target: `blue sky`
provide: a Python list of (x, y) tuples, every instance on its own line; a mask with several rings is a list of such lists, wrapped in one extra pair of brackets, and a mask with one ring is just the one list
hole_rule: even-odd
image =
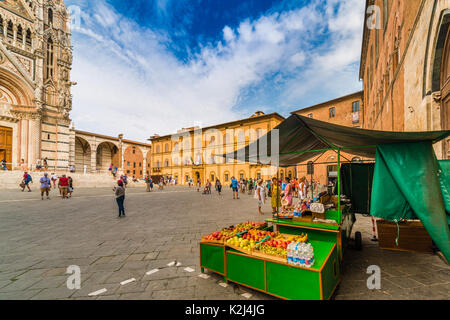
[(126, 138), (143, 141), (153, 134), (169, 134), (181, 128), (196, 125), (206, 126), (247, 117), (256, 111), (275, 112), (288, 117), (289, 112), (337, 97), (361, 90), (358, 74), (364, 15), (364, 1), (357, 0), (135, 0), (65, 0), (73, 16), (72, 41), (74, 52), (72, 79), (79, 84), (73, 88), (74, 101), (72, 115), (76, 128), (115, 136), (123, 132)]

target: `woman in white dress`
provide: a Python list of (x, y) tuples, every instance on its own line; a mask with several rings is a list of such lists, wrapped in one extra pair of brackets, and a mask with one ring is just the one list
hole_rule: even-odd
[(255, 193), (255, 199), (259, 200), (258, 201), (258, 214), (260, 215), (264, 215), (264, 214), (261, 210), (263, 205), (265, 205), (266, 197), (266, 193), (265, 189), (263, 185), (263, 182), (260, 178), (257, 183), (257, 187)]

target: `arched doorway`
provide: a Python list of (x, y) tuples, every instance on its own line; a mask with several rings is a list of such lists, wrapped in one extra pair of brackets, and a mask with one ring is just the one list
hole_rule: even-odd
[(75, 141), (75, 167), (78, 173), (79, 172), (84, 172), (84, 168), (86, 168), (86, 173), (92, 172), (91, 171), (91, 148), (89, 142), (84, 139), (76, 136)]
[(96, 168), (97, 172), (107, 173), (110, 165), (112, 164), (120, 169), (120, 155), (119, 150), (117, 146), (110, 142), (103, 142), (97, 147)]
[(12, 170), (12, 132), (13, 132), (12, 128), (4, 127), (0, 126), (0, 161), (6, 160), (8, 170)]
[(144, 178), (143, 177), (144, 173), (143, 162), (143, 154), (139, 147), (131, 146), (125, 150), (124, 155), (124, 172), (128, 174), (126, 175), (133, 176), (138, 179)]
[[(443, 52), (441, 68), (441, 95), (442, 103), (441, 108), (442, 130), (450, 130), (450, 28), (447, 26), (447, 32), (446, 39)], [(445, 159), (450, 159), (450, 138), (447, 138), (444, 142), (443, 151), (443, 155)]]

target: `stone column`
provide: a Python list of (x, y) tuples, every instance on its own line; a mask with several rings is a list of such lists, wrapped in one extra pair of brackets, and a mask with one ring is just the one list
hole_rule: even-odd
[(144, 154), (143, 152), (143, 176), (145, 177), (147, 174), (147, 158), (148, 150), (147, 153)]
[(17, 35), (17, 25), (13, 25), (13, 43), (14, 47), (16, 45)]
[(123, 134), (119, 134), (118, 136), (119, 140), (119, 146), (120, 162), (119, 166), (120, 174), (124, 174), (124, 151), (123, 139), (124, 135)]
[(36, 118), (33, 119), (29, 120), (28, 121), (29, 125), (28, 136), (28, 165), (30, 169), (34, 169), (38, 159), (40, 159), (40, 120)]
[(97, 146), (98, 145), (95, 144), (91, 145), (91, 171), (92, 173), (96, 173), (97, 172), (96, 167), (97, 169)]

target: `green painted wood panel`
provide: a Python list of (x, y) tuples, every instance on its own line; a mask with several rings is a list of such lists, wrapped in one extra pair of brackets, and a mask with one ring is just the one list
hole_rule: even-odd
[(322, 271), (322, 284), (324, 299), (330, 299), (334, 289), (336, 286), (340, 278), (340, 271), (339, 267), (340, 267), (338, 256), (338, 252), (336, 248), (335, 248), (329, 258)]
[(227, 278), (231, 281), (235, 282), (255, 288), (262, 290), (265, 290), (265, 272), (264, 261), (227, 252)]
[(224, 254), (224, 248), (222, 247), (214, 246), (205, 244), (201, 244), (200, 247), (201, 263), (202, 267), (204, 267), (209, 270), (224, 274), (225, 269)]
[(267, 262), (267, 292), (291, 300), (320, 300), (320, 281), (318, 272), (296, 268), (288, 266)]

